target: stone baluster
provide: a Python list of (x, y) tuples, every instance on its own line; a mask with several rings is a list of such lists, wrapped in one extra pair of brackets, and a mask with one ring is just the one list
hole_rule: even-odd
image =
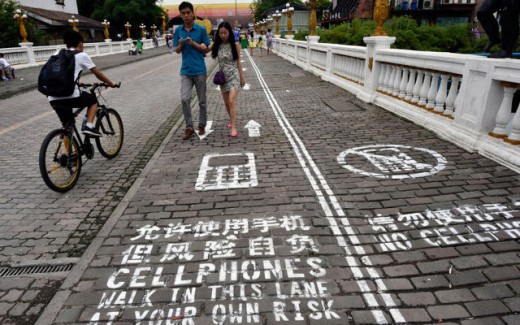
[(420, 92), (420, 99), (418, 103), (419, 106), (425, 107), (427, 103), (427, 98), (430, 87), (431, 79), (431, 72), (425, 70), (424, 74), (424, 78), (422, 86)]
[(512, 121), (512, 127), (511, 131), (509, 135), (505, 140), (507, 142), (516, 145), (520, 145), (520, 103), (515, 114)]
[(399, 92), (398, 96), (400, 99), (404, 99), (406, 96), (406, 89), (408, 81), (409, 71), (409, 69), (407, 68), (403, 68), (403, 73), (401, 81), (399, 88)]
[(452, 116), (454, 115), (455, 107), (455, 102), (458, 95), (459, 85), (460, 81), (460, 77), (452, 77), (451, 85), (450, 88), (448, 96), (446, 102), (446, 110), (444, 111), (444, 115), (448, 116)]
[(413, 96), (413, 90), (416, 79), (416, 69), (410, 69), (409, 78), (408, 83), (406, 87), (406, 93), (405, 100), (410, 102)]
[(398, 96), (399, 92), (399, 87), (401, 79), (402, 73), (402, 68), (398, 66), (396, 68), (396, 74), (395, 74), (392, 88), (392, 92), (391, 95), (394, 96)]
[(434, 112), (442, 114), (444, 111), (444, 104), (446, 103), (447, 95), (447, 86), (449, 77), (450, 76), (445, 74), (441, 74), (441, 82), (438, 90), (437, 95), (435, 98), (435, 107)]
[(428, 102), (426, 106), (427, 109), (432, 110), (434, 109), (435, 105), (435, 99), (437, 94), (438, 88), (438, 73), (433, 72), (435, 73), (432, 73), (432, 78), (429, 91), (428, 92)]
[(388, 65), (383, 63), (382, 62), (378, 83), (378, 91), (383, 91), (384, 87), (384, 82), (386, 75), (388, 71)]
[(391, 72), (388, 78), (387, 82), (385, 82), (386, 88), (385, 87), (385, 91), (387, 94), (391, 94), (392, 92), (393, 81), (394, 81), (396, 70), (396, 68), (393, 64), (391, 67)]
[(422, 88), (423, 82), (425, 76), (424, 71), (418, 70), (417, 72), (417, 76), (415, 84), (413, 90), (413, 96), (411, 100), (412, 103), (418, 103), (420, 98), (420, 92)]
[(508, 135), (506, 129), (508, 124), (511, 119), (511, 111), (514, 93), (515, 93), (516, 89), (513, 84), (504, 82), (501, 83), (504, 89), (504, 95), (495, 120), (495, 128), (488, 135), (499, 138), (504, 138)]

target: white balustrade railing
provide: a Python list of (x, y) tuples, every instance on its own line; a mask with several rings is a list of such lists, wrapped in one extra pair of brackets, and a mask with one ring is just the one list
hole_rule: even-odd
[(514, 93), (520, 89), (520, 60), (502, 59), (491, 59), (479, 56), (449, 53), (429, 52), (389, 49), (395, 38), (385, 37), (370, 37), (365, 39), (367, 47), (351, 46), (280, 39), (274, 39), (273, 49), (278, 55), (310, 72), (355, 94), (361, 100), (372, 103), (393, 112), (435, 132), (440, 136), (470, 151), (476, 151), (513, 169), (520, 173), (520, 106), (515, 113), (512, 106)]
[[(22, 68), (28, 66), (40, 65), (45, 63), (51, 55), (53, 55), (57, 50), (65, 47), (65, 45), (47, 46), (32, 46), (31, 43), (25, 44), (22, 43), (22, 47), (10, 48), (1, 48), (0, 53), (3, 53), (7, 61), (12, 65), (18, 68)], [(132, 41), (122, 41), (118, 42), (111, 42), (89, 43), (84, 43), (84, 51), (91, 56), (95, 57), (96, 56), (120, 53), (126, 52), (130, 49)], [(154, 47), (153, 43), (151, 39), (146, 39), (143, 43), (143, 48), (146, 49)], [(158, 46), (165, 46), (167, 41), (163, 38), (158, 38)]]

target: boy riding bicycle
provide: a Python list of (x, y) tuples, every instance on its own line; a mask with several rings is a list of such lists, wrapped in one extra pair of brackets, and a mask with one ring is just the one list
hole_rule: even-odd
[[(80, 91), (79, 84), (75, 84), (74, 92), (69, 96), (59, 97), (47, 96), (50, 104), (58, 115), (63, 125), (64, 125), (73, 118), (73, 108), (79, 108), (88, 106), (87, 113), (87, 123), (82, 126), (82, 133), (97, 137), (102, 135), (95, 129), (94, 120), (96, 116), (97, 106), (97, 100), (95, 95), (84, 91)], [(101, 81), (114, 88), (118, 85), (114, 83), (99, 70), (96, 67), (89, 55), (83, 52), (83, 38), (80, 33), (72, 30), (67, 30), (64, 34), (64, 41), (68, 50), (76, 52), (75, 57), (75, 64), (74, 79), (77, 83), (80, 74), (83, 69), (88, 69)]]

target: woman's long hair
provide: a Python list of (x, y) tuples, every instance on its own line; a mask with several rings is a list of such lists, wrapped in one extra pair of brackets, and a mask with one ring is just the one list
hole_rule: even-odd
[(222, 38), (220, 36), (219, 31), (222, 27), (223, 28), (227, 29), (229, 33), (228, 42), (230, 43), (232, 52), (233, 60), (236, 61), (238, 57), (238, 53), (236, 47), (236, 42), (234, 34), (231, 26), (228, 22), (224, 21), (225, 22), (220, 23), (217, 29), (215, 36), (215, 40), (212, 49), (212, 53), (211, 55), (213, 59), (217, 58), (220, 46), (223, 42)]

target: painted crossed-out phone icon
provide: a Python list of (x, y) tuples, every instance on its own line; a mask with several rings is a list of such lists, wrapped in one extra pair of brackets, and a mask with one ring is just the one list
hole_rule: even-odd
[(258, 183), (255, 162), (253, 153), (234, 153), (230, 154), (209, 154), (204, 156), (201, 165), (195, 188), (198, 191), (214, 190), (240, 188), (256, 187)]

